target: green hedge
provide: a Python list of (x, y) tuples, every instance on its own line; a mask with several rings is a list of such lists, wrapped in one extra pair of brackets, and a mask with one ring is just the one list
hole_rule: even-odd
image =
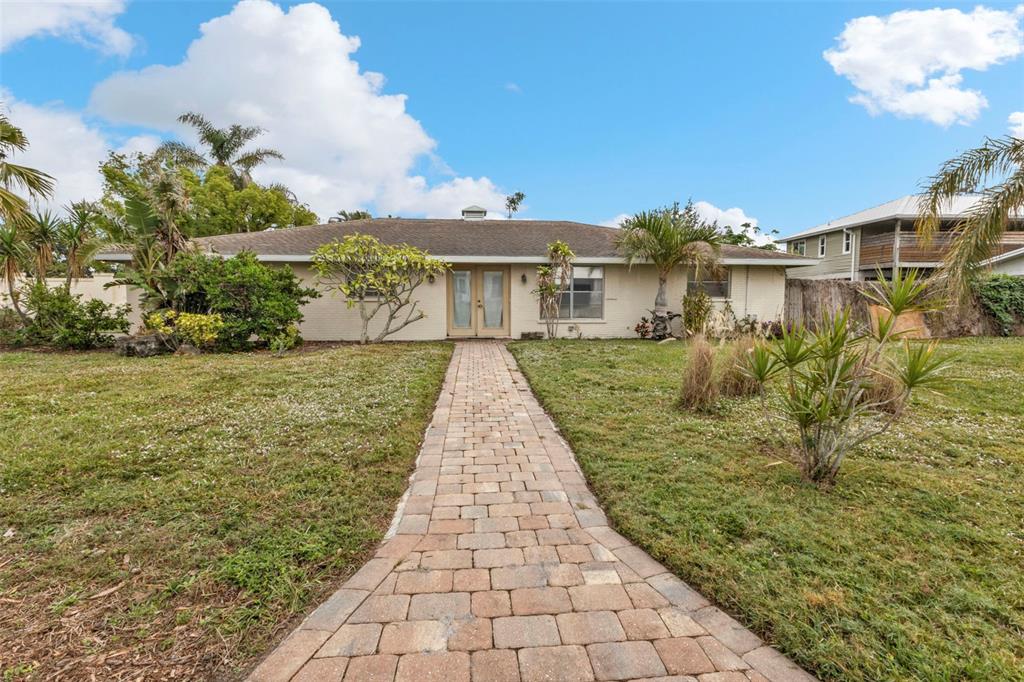
[(1001, 274), (996, 274), (981, 280), (976, 287), (976, 294), (982, 306), (996, 321), (999, 325), (1001, 333), (1005, 336), (1013, 335), (1015, 325), (1024, 324), (1024, 277)]

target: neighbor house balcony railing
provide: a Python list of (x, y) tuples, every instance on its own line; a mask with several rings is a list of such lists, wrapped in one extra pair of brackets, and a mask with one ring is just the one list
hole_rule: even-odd
[[(869, 269), (891, 267), (897, 264), (906, 265), (931, 266), (941, 262), (951, 243), (951, 236), (947, 234), (938, 234), (926, 243), (915, 234), (903, 232), (899, 235), (898, 247), (895, 233), (890, 233), (863, 237), (860, 244), (858, 261), (860, 269)], [(1024, 231), (1013, 231), (1005, 233), (993, 256), (1024, 247)]]

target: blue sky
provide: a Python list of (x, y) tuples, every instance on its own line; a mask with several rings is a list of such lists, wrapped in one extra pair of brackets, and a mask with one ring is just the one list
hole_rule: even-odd
[[(334, 63), (322, 57), (337, 40), (324, 14), (308, 13), (300, 23), (290, 3), (248, 8), (246, 16), (231, 2), (115, 2), (75, 24), (76, 16), (39, 27), (5, 9), (0, 78), (11, 114), (24, 113), (35, 146), (77, 145), (69, 121), (83, 128), (81, 169), (68, 169), (67, 191), (95, 192), (85, 175), (99, 146), (148, 145), (156, 138), (186, 134), (172, 122), (182, 108), (196, 108), (220, 122), (259, 123), (288, 158), (284, 167), (267, 170), (266, 180), (284, 180), (322, 214), (358, 205), (407, 215), (447, 213), (462, 201), (495, 202), (502, 194), (521, 189), (528, 197), (520, 217), (606, 222), (619, 215), (690, 197), (741, 213), (785, 234), (909, 193), (945, 159), (989, 136), (1007, 134), (1010, 114), (1024, 110), (1024, 60), (1019, 32), (1024, 13), (1011, 4), (989, 3), (983, 27), (968, 26), (978, 44), (958, 37), (975, 5), (942, 3), (957, 14), (927, 14), (936, 5), (899, 3), (468, 3), (322, 2), (346, 39), (357, 35), (361, 44)], [(922, 110), (914, 92), (924, 87), (891, 80), (913, 62), (930, 78), (951, 78)], [(874, 16), (848, 49), (841, 76), (823, 55), (851, 21)], [(185, 57), (203, 22), (233, 13), (214, 37), (206, 35), (205, 56)], [(962, 54), (933, 69), (946, 30)], [(381, 89), (363, 93), (366, 70), (384, 75)], [(858, 77), (877, 110), (853, 102)], [(250, 21), (270, 21), (269, 34), (249, 33)], [(353, 59), (361, 71), (332, 82), (351, 65)], [(64, 164), (41, 148), (36, 160)], [(170, 75), (144, 71), (155, 64), (172, 68)], [(333, 126), (332, 110), (354, 119)], [(953, 122), (934, 120), (947, 104)], [(889, 17), (909, 9), (902, 27)], [(405, 94), (404, 104), (382, 96)], [(47, 167), (61, 181), (63, 168)]]

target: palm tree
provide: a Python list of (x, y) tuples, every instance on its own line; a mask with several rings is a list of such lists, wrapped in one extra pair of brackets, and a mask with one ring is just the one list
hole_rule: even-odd
[(178, 117), (178, 121), (190, 125), (196, 129), (200, 140), (207, 149), (208, 157), (191, 147), (180, 142), (165, 142), (160, 149), (180, 164), (194, 168), (202, 168), (212, 164), (230, 168), (239, 187), (243, 188), (252, 182), (251, 171), (271, 158), (281, 160), (285, 159), (281, 153), (273, 149), (259, 148), (248, 151), (243, 151), (244, 146), (265, 132), (262, 128), (255, 126), (243, 126), (234, 124), (226, 128), (217, 128), (199, 113), (189, 112)]
[(45, 199), (52, 195), (55, 180), (49, 175), (33, 168), (10, 163), (8, 159), (13, 153), (26, 150), (29, 145), (28, 141), (22, 130), (12, 124), (5, 114), (0, 113), (0, 219), (10, 227), (25, 217), (28, 207), (28, 201), (15, 193), (16, 188), (25, 191), (30, 199)]
[(16, 289), (17, 281), (24, 268), (24, 264), (28, 257), (28, 250), (19, 232), (13, 224), (0, 225), (0, 274), (6, 282), (9, 295), (15, 310), (23, 320), (28, 321), (28, 317), (21, 308), (18, 299), (18, 293)]
[(63, 228), (63, 220), (48, 209), (36, 212), (21, 222), (24, 241), (32, 255), (33, 267), (37, 281), (41, 282), (45, 279), (47, 272), (54, 261), (54, 255), (59, 239), (60, 233)]
[(708, 222), (700, 217), (691, 201), (681, 211), (677, 202), (671, 207), (639, 213), (623, 222), (617, 245), (631, 267), (638, 262), (650, 262), (655, 266), (658, 276), (658, 288), (654, 306), (654, 321), (656, 332), (667, 335), (668, 317), (667, 280), (672, 271), (679, 266), (687, 266), (699, 270), (715, 270), (718, 266), (718, 254), (720, 250), (720, 237), (716, 223)]
[[(940, 229), (942, 210), (956, 195), (981, 190), (979, 200), (952, 229), (952, 240), (939, 273), (951, 297), (960, 302), (968, 300), (981, 263), (992, 255), (1007, 228), (1011, 214), (1024, 214), (1024, 139), (1011, 136), (996, 139), (987, 137), (981, 147), (967, 151), (944, 163), (937, 174), (929, 179), (920, 198), (917, 231), (927, 241)], [(994, 178), (1002, 181), (985, 187)]]
[(156, 219), (153, 225), (153, 235), (163, 249), (165, 262), (169, 263), (177, 252), (185, 248), (186, 240), (178, 225), (179, 219), (188, 211), (189, 199), (180, 175), (172, 170), (162, 169), (157, 172), (149, 189), (150, 199), (149, 208)]
[(344, 209), (337, 212), (337, 217), (340, 221), (344, 222), (360, 220), (367, 220), (372, 219), (373, 215), (369, 212), (364, 210), (344, 210)]
[(102, 245), (96, 234), (95, 221), (99, 213), (95, 205), (86, 201), (78, 201), (67, 206), (68, 219), (64, 221), (59, 234), (59, 243), (64, 250), (66, 261), (65, 290), (70, 291), (72, 280), (83, 276), (85, 268)]

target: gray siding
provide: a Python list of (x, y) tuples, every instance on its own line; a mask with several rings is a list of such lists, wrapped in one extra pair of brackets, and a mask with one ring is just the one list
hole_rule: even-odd
[[(842, 254), (843, 236), (842, 229), (833, 232), (825, 233), (826, 241), (826, 251), (824, 257), (816, 265), (787, 268), (788, 277), (795, 278), (814, 278), (831, 277), (838, 278), (849, 277), (851, 269), (853, 250), (846, 254)], [(818, 242), (820, 235), (814, 235), (806, 238), (806, 256), (818, 258)], [(855, 239), (859, 237), (859, 229), (853, 229)], [(787, 245), (787, 251), (793, 251), (793, 242)]]

